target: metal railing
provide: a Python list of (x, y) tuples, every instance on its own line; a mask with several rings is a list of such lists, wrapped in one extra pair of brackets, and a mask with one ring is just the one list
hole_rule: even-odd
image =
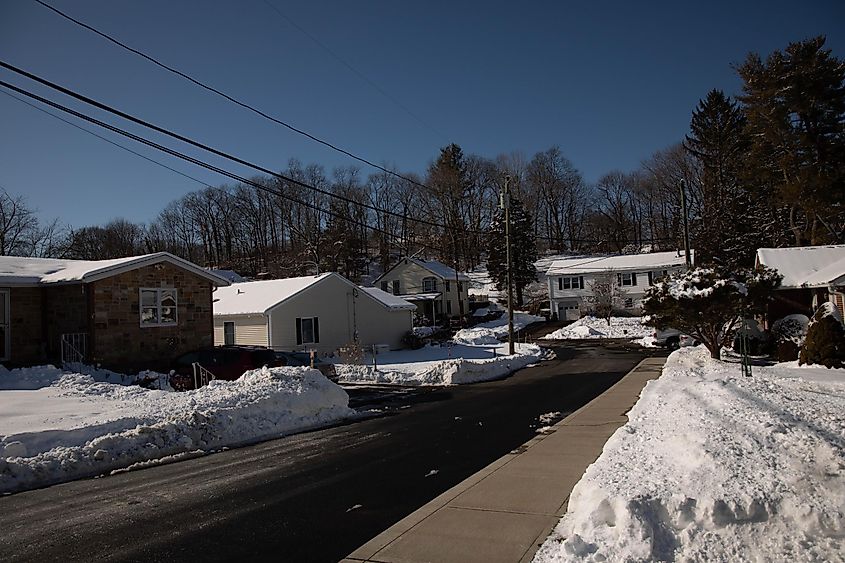
[(192, 364), (193, 369), (194, 383), (194, 387), (198, 388), (201, 386), (206, 385), (212, 380), (216, 379), (213, 373), (196, 362)]
[(88, 347), (88, 337), (87, 333), (67, 333), (61, 335), (61, 359), (63, 366), (73, 365), (74, 364), (79, 365), (83, 364), (87, 355)]

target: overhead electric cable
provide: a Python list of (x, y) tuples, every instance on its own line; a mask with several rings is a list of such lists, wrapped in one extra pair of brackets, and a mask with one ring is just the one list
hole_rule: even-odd
[(146, 60), (167, 71), (176, 75), (245, 109), (329, 148), (353, 159), (425, 189), (430, 189), (428, 186), (409, 177), (380, 165), (329, 142), (265, 112), (193, 77), (186, 73), (164, 63), (149, 55), (122, 42), (114, 37), (91, 26), (65, 13), (41, 0), (34, 1), (64, 18), (96, 34), (110, 42)]
[(240, 158), (161, 127), (100, 102), (12, 65), (0, 59), (0, 66), (87, 104), (117, 116), (215, 155), (282, 180), (336, 199), (377, 212), (405, 220), (438, 228), (445, 231), (458, 230), (463, 234), (472, 233), (484, 234), (483, 232), (464, 229), (459, 229), (435, 222), (412, 217), (353, 200), (344, 196), (317, 187)]

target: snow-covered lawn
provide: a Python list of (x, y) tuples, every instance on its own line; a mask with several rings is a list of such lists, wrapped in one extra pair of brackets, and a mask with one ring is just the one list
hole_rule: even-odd
[[(482, 345), (495, 344), (499, 343), (500, 339), (507, 336), (508, 332), (508, 320), (507, 311), (501, 318), (492, 321), (481, 323), (470, 328), (462, 329), (456, 332), (453, 340), (462, 344), (475, 345)], [(544, 322), (546, 318), (520, 311), (514, 311), (514, 330), (520, 330), (533, 323), (538, 322)]]
[(417, 350), (394, 351), (377, 355), (377, 366), (373, 367), (371, 357), (367, 355), (368, 365), (337, 364), (335, 368), (341, 383), (379, 383), (409, 385), (448, 385), (472, 383), (500, 378), (541, 359), (543, 349), (533, 344), (516, 344), (515, 356), (508, 356), (508, 346), (497, 341), (497, 345), (485, 346), (458, 345), (448, 346), (430, 345)]
[(90, 375), (65, 372), (51, 366), (0, 372), (0, 492), (11, 492), (99, 474), (175, 456), (195, 454), (235, 445), (258, 441), (330, 423), (352, 415), (347, 394), (317, 371), (305, 368), (275, 368), (250, 371), (234, 382), (213, 381), (207, 386), (193, 391), (177, 392), (145, 389), (140, 386), (98, 382)]
[(597, 461), (589, 467), (571, 494), (567, 513), (537, 555), (534, 561), (845, 561), (845, 370), (801, 367), (791, 364), (754, 368), (753, 378), (742, 378), (739, 365), (711, 360), (703, 347), (681, 349), (670, 356), (660, 378), (648, 383), (639, 401), (628, 414), (629, 422), (610, 437)]
[(643, 346), (653, 346), (653, 338), (654, 328), (643, 324), (641, 317), (612, 317), (609, 326), (605, 319), (589, 316), (585, 316), (569, 325), (543, 336), (542, 339), (557, 340), (602, 339), (626, 339), (635, 340)]

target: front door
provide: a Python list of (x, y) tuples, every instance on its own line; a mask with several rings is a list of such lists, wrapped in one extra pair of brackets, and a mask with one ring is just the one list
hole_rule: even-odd
[(6, 361), (10, 359), (10, 346), (9, 311), (10, 305), (8, 289), (0, 289), (0, 361)]

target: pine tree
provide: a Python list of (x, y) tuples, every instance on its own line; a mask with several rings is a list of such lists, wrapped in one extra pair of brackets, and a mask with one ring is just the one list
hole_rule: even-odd
[[(517, 307), (522, 307), (524, 289), (531, 283), (537, 280), (537, 271), (535, 265), (537, 258), (536, 242), (533, 221), (530, 215), (524, 208), (521, 201), (512, 196), (510, 200), (511, 238), (512, 263), (513, 267), (513, 281)], [(507, 264), (504, 210), (498, 209), (491, 222), (489, 236), (487, 268), (499, 291), (507, 291)]]
[(751, 142), (746, 179), (765, 197), (771, 197), (782, 207), (780, 231), (792, 233), (792, 244), (818, 244), (830, 241), (842, 241), (845, 227), (845, 62), (834, 57), (829, 49), (824, 49), (825, 37), (817, 37), (809, 40), (790, 44), (783, 52), (775, 51), (764, 61), (753, 52), (737, 70), (744, 83), (741, 97), (747, 121), (747, 133)]

